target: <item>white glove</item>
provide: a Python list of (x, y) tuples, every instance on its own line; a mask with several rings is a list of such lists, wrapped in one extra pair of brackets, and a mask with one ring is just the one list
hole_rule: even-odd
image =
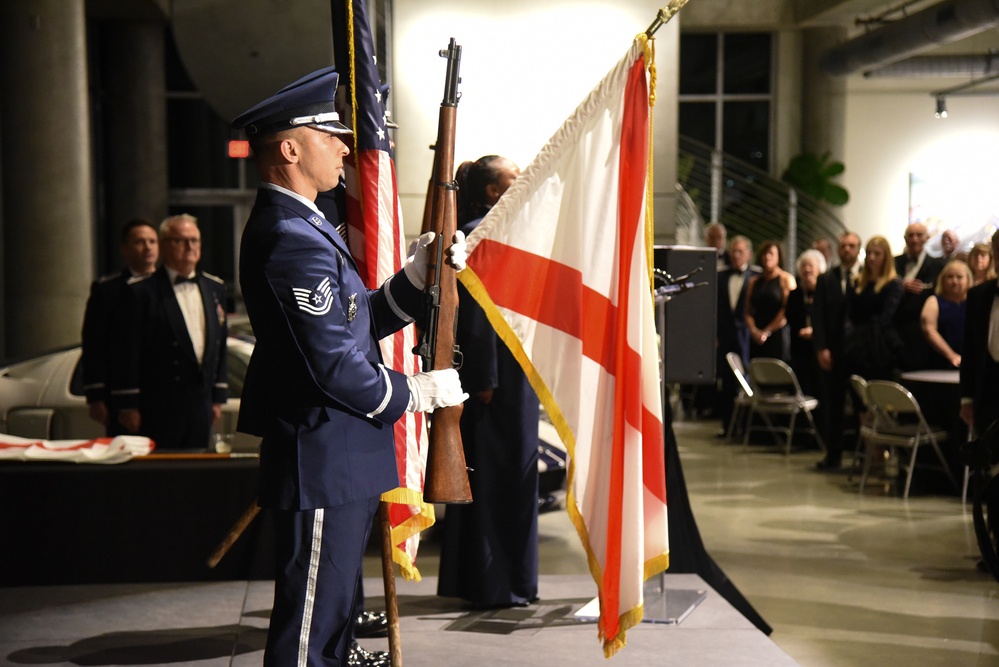
[(461, 230), (457, 230), (454, 236), (454, 242), (448, 250), (448, 253), (452, 264), (457, 272), (464, 270), (467, 265), (467, 247), (464, 234)]
[[(417, 239), (415, 252), (408, 258), (404, 268), (405, 274), (414, 287), (421, 290), (425, 288), (428, 270), (429, 248), (436, 236), (434, 232), (426, 232)], [(460, 271), (466, 268), (467, 253), (464, 234), (460, 230), (455, 233), (454, 242), (448, 249), (447, 254), (456, 271)]]
[(436, 235), (434, 232), (426, 232), (417, 239), (415, 252), (408, 258), (403, 269), (407, 277), (414, 287), (420, 290), (424, 289), (426, 282), (428, 267), (429, 246), (433, 241)]
[(423, 372), (407, 377), (407, 382), (411, 396), (407, 410), (411, 412), (433, 412), (436, 408), (447, 407), (461, 404), (470, 396), (463, 392), (457, 370), (453, 369)]

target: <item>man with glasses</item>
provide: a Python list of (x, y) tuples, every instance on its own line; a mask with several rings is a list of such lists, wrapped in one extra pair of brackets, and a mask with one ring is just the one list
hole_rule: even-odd
[(195, 217), (184, 214), (166, 218), (159, 228), (162, 266), (150, 276), (132, 280), (125, 301), (125, 319), (120, 329), (119, 360), (113, 373), (114, 383), (112, 394), (121, 409), (118, 418), (126, 433), (140, 434), (151, 438), (159, 449), (190, 450), (202, 451), (208, 448), (212, 423), (220, 417), (222, 406), (227, 401), (226, 360), (227, 319), (224, 304), (224, 282), (219, 278), (196, 269), (201, 256), (201, 238)]

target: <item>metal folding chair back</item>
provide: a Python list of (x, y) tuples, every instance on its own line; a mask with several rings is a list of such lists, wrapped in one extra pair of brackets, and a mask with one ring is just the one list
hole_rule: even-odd
[(748, 413), (754, 391), (747, 376), (741, 357), (736, 352), (727, 352), (726, 360), (740, 388), (739, 392), (735, 398), (733, 411), (726, 432), (726, 438), (732, 438), (735, 432), (735, 427), (740, 418), (744, 418)]
[(867, 389), (868, 381), (859, 375), (854, 374), (850, 376), (850, 382), (853, 393), (857, 395), (861, 402), (864, 410), (862, 415), (857, 415), (859, 424), (853, 457), (847, 482), (852, 482), (853, 477), (863, 456), (864, 438), (873, 436), (873, 431), (871, 427), (873, 423), (873, 410), (867, 396)]
[[(812, 434), (821, 447), (826, 448), (819, 432), (812, 413), (818, 405), (818, 399), (803, 393), (793, 369), (781, 360), (773, 358), (757, 358), (750, 361), (749, 377), (754, 390), (743, 443), (748, 446), (749, 432), (754, 429), (752, 425), (752, 416), (757, 413), (763, 418), (766, 427), (756, 427), (756, 430), (767, 430), (776, 437), (778, 433), (784, 433), (786, 437), (784, 444), (785, 453), (790, 453), (798, 413), (804, 413), (810, 425), (807, 432)], [(789, 425), (785, 427), (775, 425), (769, 417), (774, 414), (789, 415)]]
[(893, 454), (896, 448), (906, 448), (911, 450), (906, 467), (906, 477), (903, 498), (908, 498), (919, 447), (929, 443), (940, 464), (939, 468), (945, 473), (958, 491), (960, 487), (954, 477), (939, 445), (949, 437), (946, 431), (929, 425), (915, 397), (903, 386), (894, 382), (875, 380), (867, 384), (866, 396), (874, 415), (872, 433), (865, 438), (867, 445), (863, 472), (860, 483), (861, 493), (870, 471), (873, 450), (879, 447), (888, 447)]

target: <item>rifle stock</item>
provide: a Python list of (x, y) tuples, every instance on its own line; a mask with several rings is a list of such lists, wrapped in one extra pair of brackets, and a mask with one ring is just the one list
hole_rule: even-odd
[[(456, 186), (454, 182), (454, 145), (457, 102), (458, 69), (461, 49), (452, 37), (447, 50), (440, 51), (448, 60), (444, 99), (441, 106), (432, 180), (431, 227), (437, 236), (430, 248), (426, 293), (427, 309), (420, 352), (426, 370), (442, 370), (454, 367), (456, 355), (455, 336), (458, 306), (456, 271), (446, 263), (445, 248), (451, 244), (456, 231)], [(453, 503), (467, 503), (472, 501), (460, 431), (462, 405), (436, 409), (429, 419), (429, 446), (423, 498), (428, 502)]]

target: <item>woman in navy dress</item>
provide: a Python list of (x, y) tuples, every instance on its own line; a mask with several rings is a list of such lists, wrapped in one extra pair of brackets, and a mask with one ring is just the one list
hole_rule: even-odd
[(787, 327), (786, 308), (789, 295), (796, 287), (796, 281), (792, 275), (781, 268), (783, 261), (783, 251), (776, 241), (766, 241), (760, 247), (757, 254), (757, 261), (762, 270), (760, 275), (751, 278), (748, 285), (745, 319), (750, 332), (750, 358), (762, 357), (775, 358), (786, 362), (790, 360), (790, 337)]
[(955, 260), (948, 263), (938, 276), (935, 293), (927, 299), (921, 312), (921, 324), (924, 335), (935, 353), (929, 359), (931, 368), (952, 370), (960, 367), (963, 344), (967, 293), (973, 280), (972, 271), (964, 261)]
[[(517, 361), (486, 319), (484, 312), (459, 282), (459, 311), (456, 338), (464, 359), (458, 373), (469, 396), (461, 415), (461, 431), (473, 502), (467, 505), (449, 505), (444, 522), (437, 595), (462, 598), (478, 608), (495, 608), (528, 605), (538, 598), (538, 438), (539, 401)], [(508, 158), (487, 155), (477, 161), (463, 163), (458, 169), (458, 226), (468, 235), (519, 174), (519, 169)]]

